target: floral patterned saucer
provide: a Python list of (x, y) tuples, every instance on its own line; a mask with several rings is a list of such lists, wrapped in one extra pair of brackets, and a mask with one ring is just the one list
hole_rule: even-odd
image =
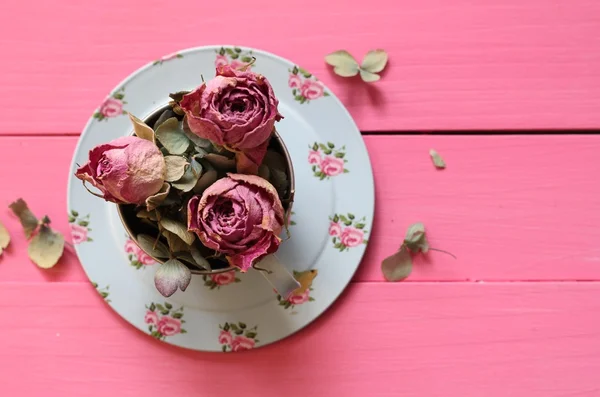
[[(71, 164), (68, 192), (68, 208), (73, 241), (82, 264), (93, 285), (108, 304), (134, 326), (157, 339), (186, 348), (205, 351), (240, 351), (266, 345), (287, 337), (313, 321), (333, 303), (350, 281), (366, 249), (374, 212), (374, 181), (367, 151), (359, 131), (343, 105), (316, 77), (292, 62), (262, 51), (231, 46), (214, 46), (190, 49), (166, 56), (139, 69), (118, 85), (93, 114), (82, 133)], [(262, 276), (255, 271), (246, 273), (232, 272), (207, 276), (193, 276), (190, 286), (166, 299), (156, 291), (153, 279), (157, 267), (154, 261), (129, 240), (121, 223), (115, 205), (90, 196), (73, 174), (77, 164), (85, 164), (90, 149), (97, 145), (132, 132), (128, 112), (142, 119), (169, 102), (168, 93), (190, 90), (201, 84), (201, 75), (208, 79), (215, 75), (215, 66), (250, 61), (252, 57), (257, 58), (251, 69), (262, 74), (270, 81), (280, 102), (279, 109), (284, 118), (277, 127), (292, 157), (296, 180), (294, 210), (290, 224), (291, 238), (282, 243), (277, 255), (303, 285), (285, 300), (276, 294)]]

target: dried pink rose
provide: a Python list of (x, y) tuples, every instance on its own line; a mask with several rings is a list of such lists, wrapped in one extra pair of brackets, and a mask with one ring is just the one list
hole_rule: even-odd
[(89, 151), (89, 161), (78, 169), (75, 174), (77, 178), (88, 182), (101, 191), (105, 200), (117, 203), (127, 203), (142, 204), (147, 198), (160, 190), (164, 182), (166, 167), (164, 158), (157, 146), (151, 142), (134, 136), (129, 136), (116, 139), (108, 143), (97, 146)]
[(281, 232), (284, 220), (284, 211), (276, 190), (269, 182), (260, 177), (253, 175), (229, 174), (205, 190), (201, 197), (195, 196), (188, 202), (188, 229), (196, 233), (203, 244), (209, 248), (225, 254), (228, 261), (232, 266), (236, 266), (244, 272), (254, 265), (261, 258), (278, 250), (281, 239), (278, 237)]
[(180, 104), (187, 116), (187, 120), (190, 130), (197, 135), (236, 152), (237, 172), (256, 174), (259, 166), (264, 158), (270, 138), (274, 130), (274, 123), (282, 118), (278, 111), (278, 101), (269, 82), (262, 75), (249, 71), (244, 71), (236, 69), (230, 65), (219, 65), (216, 77), (184, 96)]

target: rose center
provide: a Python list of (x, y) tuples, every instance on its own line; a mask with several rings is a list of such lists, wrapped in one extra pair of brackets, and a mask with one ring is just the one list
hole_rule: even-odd
[(236, 101), (232, 103), (231, 107), (231, 111), (234, 112), (243, 113), (246, 109), (246, 104), (242, 101)]
[(111, 169), (111, 165), (109, 160), (104, 156), (103, 156), (98, 163), (97, 170), (96, 168), (97, 177), (101, 177), (104, 173), (108, 173)]

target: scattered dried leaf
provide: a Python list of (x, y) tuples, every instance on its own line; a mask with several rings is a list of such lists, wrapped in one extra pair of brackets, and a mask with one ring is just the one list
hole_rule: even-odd
[(434, 166), (439, 169), (444, 169), (446, 168), (446, 164), (437, 151), (431, 148), (429, 153), (433, 162)]
[(2, 254), (4, 249), (6, 249), (10, 242), (10, 236), (7, 229), (5, 227), (1, 222), (0, 224), (0, 257)]
[(387, 281), (397, 281), (402, 280), (408, 277), (412, 270), (412, 258), (407, 248), (403, 245), (399, 251), (383, 260), (381, 267), (384, 276)]
[(32, 239), (28, 247), (28, 253), (30, 258), (35, 264), (41, 268), (46, 269), (52, 268), (58, 261), (62, 255), (64, 250), (64, 237), (59, 233), (52, 230), (48, 225), (49, 222), (45, 222), (40, 227), (39, 231)]
[(39, 222), (35, 215), (29, 209), (26, 203), (21, 197), (14, 202), (9, 205), (10, 208), (20, 221), (27, 239), (31, 238), (32, 234), (34, 233), (38, 226)]
[(378, 81), (380, 77), (378, 73), (382, 71), (387, 64), (388, 59), (388, 55), (383, 49), (376, 49), (368, 52), (365, 56), (360, 66), (355, 58), (346, 50), (339, 50), (327, 55), (325, 58), (326, 63), (334, 67), (334, 73), (342, 77), (351, 77), (360, 74), (363, 81), (368, 82)]

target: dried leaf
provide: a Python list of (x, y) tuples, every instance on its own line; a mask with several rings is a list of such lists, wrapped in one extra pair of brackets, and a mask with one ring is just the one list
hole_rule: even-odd
[(170, 218), (165, 217), (161, 218), (159, 222), (162, 227), (170, 232), (175, 234), (185, 242), (186, 244), (191, 245), (195, 239), (195, 235), (187, 230), (187, 226), (184, 223)]
[(157, 218), (156, 213), (154, 210), (148, 211), (145, 209), (140, 209), (136, 214), (137, 217), (141, 219), (148, 219), (153, 221), (157, 221)]
[(211, 266), (209, 262), (204, 258), (200, 252), (200, 251), (195, 245), (191, 245), (190, 248), (190, 252), (194, 260), (194, 263), (199, 267), (206, 270), (211, 270)]
[(361, 70), (371, 73), (378, 73), (382, 71), (385, 67), (387, 63), (388, 59), (388, 54), (384, 50), (380, 49), (376, 49), (368, 52), (365, 56), (360, 66)]
[(284, 197), (288, 187), (288, 179), (286, 173), (277, 169), (270, 168), (270, 177), (269, 182), (274, 186), (277, 191), (280, 198)]
[(180, 127), (179, 121), (174, 116), (160, 125), (156, 130), (156, 137), (160, 142), (168, 151), (171, 155), (179, 155), (184, 153), (188, 149), (190, 142), (186, 135)]
[(146, 200), (146, 211), (152, 211), (162, 204), (166, 199), (170, 191), (171, 185), (165, 182), (162, 187), (160, 191), (153, 195), (148, 197)]
[(179, 156), (165, 156), (166, 171), (166, 175), (165, 180), (168, 182), (173, 182), (178, 180), (184, 175), (186, 167), (189, 163), (187, 162), (186, 158)]
[(10, 236), (7, 229), (6, 229), (2, 223), (0, 223), (0, 257), (2, 254), (4, 249), (6, 249), (10, 242)]
[(334, 73), (342, 77), (351, 77), (357, 75), (360, 67), (358, 63), (352, 55), (348, 51), (344, 50), (339, 50), (327, 55), (325, 58), (326, 63), (334, 67)]
[(381, 267), (382, 273), (387, 281), (397, 281), (402, 280), (409, 276), (412, 270), (412, 259), (410, 254), (405, 246), (402, 246), (400, 250), (394, 254), (383, 260)]
[(20, 198), (9, 205), (10, 208), (20, 221), (27, 239), (31, 238), (32, 235), (37, 228), (39, 223), (37, 218), (29, 209), (26, 202), (21, 198)]
[(154, 129), (155, 129), (168, 119), (176, 116), (175, 112), (171, 111), (173, 110), (169, 108), (165, 110), (164, 110), (154, 124)]
[(235, 169), (236, 165), (234, 159), (227, 158), (227, 157), (222, 155), (213, 153), (209, 153), (202, 158), (208, 162), (217, 169), (225, 171)]
[(425, 233), (425, 228), (423, 224), (419, 222), (409, 226), (402, 246), (406, 246), (411, 252), (416, 253), (420, 251), (426, 253), (429, 249), (429, 245)]
[(259, 176), (266, 180), (269, 180), (270, 176), (270, 172), (269, 167), (264, 164), (261, 164), (259, 167), (258, 172), (258, 176)]
[(431, 148), (429, 153), (433, 162), (434, 166), (439, 169), (444, 169), (446, 168), (446, 164), (437, 151)]
[(194, 145), (207, 151), (211, 151), (213, 146), (211, 141), (207, 139), (202, 138), (195, 134), (191, 131), (187, 122), (187, 116), (184, 117), (181, 123), (181, 127), (188, 139), (194, 143)]
[(194, 193), (200, 194), (204, 192), (204, 190), (214, 183), (217, 179), (218, 175), (217, 171), (213, 170), (208, 170), (202, 174), (201, 178), (199, 178), (194, 188), (193, 189)]
[(143, 139), (150, 141), (155, 144), (155, 136), (153, 129), (131, 113), (128, 113), (131, 121), (134, 127), (134, 131), (137, 137)]
[(147, 235), (143, 234), (139, 234), (137, 237), (137, 242), (142, 250), (152, 257), (161, 258), (167, 258), (170, 256), (169, 251), (166, 245), (154, 237)]
[(190, 93), (190, 91), (177, 91), (179, 92), (171, 93), (170, 92), (169, 97), (176, 102), (180, 102), (183, 98), (185, 95)]
[(263, 164), (267, 166), (271, 169), (274, 169), (285, 172), (287, 168), (285, 158), (279, 153), (271, 150), (267, 151), (267, 152), (263, 161)]
[(184, 261), (192, 265), (195, 265), (194, 259), (193, 258), (189, 252), (178, 252), (175, 258), (181, 261)]
[(182, 252), (186, 252), (190, 250), (190, 246), (175, 234), (167, 230), (162, 230), (162, 234), (166, 237), (169, 248), (172, 253)]
[(188, 192), (194, 188), (202, 174), (202, 165), (193, 158), (190, 159), (190, 164), (187, 168), (182, 178), (177, 181), (172, 183), (173, 187), (184, 192)]
[(28, 247), (28, 253), (31, 260), (39, 267), (45, 269), (52, 268), (58, 261), (62, 255), (64, 250), (64, 237), (59, 233), (54, 231), (46, 224), (41, 224), (39, 231), (32, 239)]
[(169, 297), (175, 293), (178, 288), (185, 291), (191, 280), (191, 270), (177, 259), (170, 259), (159, 267), (154, 277), (155, 285), (158, 291), (165, 297)]

